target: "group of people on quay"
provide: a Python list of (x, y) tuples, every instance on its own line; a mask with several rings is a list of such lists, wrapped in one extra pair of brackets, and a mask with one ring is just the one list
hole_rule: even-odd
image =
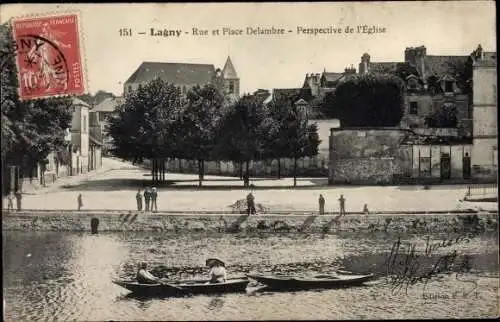
[[(206, 260), (206, 265), (209, 269), (208, 276), (209, 278), (207, 283), (223, 283), (227, 280), (227, 275), (224, 262), (216, 258), (210, 258)], [(152, 274), (147, 268), (147, 263), (142, 261), (139, 265), (136, 275), (136, 279), (138, 283), (143, 284), (153, 284), (162, 283), (162, 279)]]
[(142, 212), (143, 208), (143, 197), (144, 199), (144, 211), (158, 211), (157, 201), (158, 197), (158, 191), (156, 187), (147, 187), (142, 194), (141, 189), (138, 189), (136, 196), (137, 206), (137, 210)]

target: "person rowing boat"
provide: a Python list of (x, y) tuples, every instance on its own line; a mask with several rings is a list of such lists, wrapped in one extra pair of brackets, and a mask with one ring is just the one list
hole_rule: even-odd
[(153, 284), (162, 283), (162, 281), (147, 270), (147, 263), (143, 262), (139, 265), (139, 268), (136, 275), (136, 277), (137, 281), (142, 284)]
[(209, 272), (209, 276), (210, 280), (209, 283), (222, 283), (226, 282), (226, 278), (227, 278), (226, 274), (225, 263), (222, 261), (218, 259), (214, 258), (211, 258), (206, 260), (206, 265), (210, 268)]

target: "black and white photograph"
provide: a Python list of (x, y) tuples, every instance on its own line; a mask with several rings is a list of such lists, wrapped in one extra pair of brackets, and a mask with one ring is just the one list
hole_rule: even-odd
[(208, 321), (454, 319), (498, 318), (500, 314), (496, 20), (495, 1), (351, 1), (345, 2), (77, 3), (16, 3), (0, 4), (3, 321)]

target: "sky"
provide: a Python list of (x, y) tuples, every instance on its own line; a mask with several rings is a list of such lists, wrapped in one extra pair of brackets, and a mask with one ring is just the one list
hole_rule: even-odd
[[(495, 3), (491, 1), (466, 1), (420, 2), (409, 2), (257, 3), (184, 3), (157, 4), (153, 3), (135, 4), (18, 4), (1, 5), (0, 20), (3, 24), (13, 18), (29, 15), (44, 15), (54, 13), (79, 12), (81, 22), (82, 52), (85, 61), (88, 92), (94, 93), (101, 89), (122, 96), (124, 83), (143, 61), (213, 64), (222, 69), (229, 54), (240, 79), (241, 92), (252, 92), (260, 88), (268, 89), (301, 87), (306, 73), (341, 72), (352, 64), (357, 69), (363, 52), (369, 53), (372, 62), (403, 61), (405, 47), (426, 46), (428, 55), (469, 55), (480, 43), (485, 51), (496, 51), (496, 26)], [(285, 29), (285, 35), (246, 35), (247, 27)], [(343, 32), (316, 35), (299, 33), (297, 28), (335, 28)], [(180, 36), (150, 36), (151, 28), (183, 31)], [(221, 34), (223, 28), (242, 29), (243, 35), (213, 35), (212, 30), (218, 29)], [(358, 26), (376, 26), (377, 33), (357, 33)], [(131, 37), (119, 36), (122, 28), (133, 30)], [(193, 28), (208, 31), (208, 35), (193, 35)], [(346, 33), (346, 28), (353, 28), (354, 33)], [(147, 32), (143, 36), (137, 32)]]

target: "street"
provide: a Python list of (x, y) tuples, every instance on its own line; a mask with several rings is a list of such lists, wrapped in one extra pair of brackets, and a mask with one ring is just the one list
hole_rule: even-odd
[[(460, 202), (466, 191), (466, 186), (431, 186), (427, 191), (421, 186), (333, 186), (324, 186), (327, 178), (298, 179), (298, 188), (291, 188), (294, 178), (276, 179), (251, 178), (251, 183), (256, 187), (253, 191), (256, 203), (261, 204), (271, 212), (301, 211), (310, 212), (317, 211), (319, 194), (323, 194), (326, 201), (325, 212), (335, 212), (339, 210), (338, 199), (342, 193), (346, 199), (346, 211), (362, 211), (365, 203), (370, 211), (449, 211), (477, 207), (473, 204)], [(150, 171), (113, 158), (103, 158), (103, 167), (95, 172), (75, 177), (63, 178), (46, 188), (27, 193), (23, 197), (23, 209), (70, 210), (77, 208), (77, 197), (80, 192), (83, 198), (83, 210), (136, 210), (136, 189), (151, 185)], [(206, 176), (202, 189), (198, 188), (198, 176), (193, 174), (166, 173), (167, 184), (157, 187), (159, 191), (158, 200), (158, 211), (230, 211), (230, 205), (245, 197), (251, 189), (244, 189), (242, 181), (235, 177)], [(497, 208), (497, 203), (481, 204), (492, 209)]]

